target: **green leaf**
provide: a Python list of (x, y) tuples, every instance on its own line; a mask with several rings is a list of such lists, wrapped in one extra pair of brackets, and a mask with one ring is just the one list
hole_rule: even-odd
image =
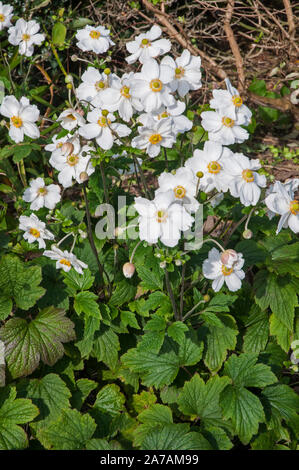
[(141, 424), (134, 430), (134, 446), (140, 446), (147, 435), (151, 430), (162, 427), (164, 425), (173, 423), (172, 413), (170, 408), (166, 406), (159, 404), (151, 404), (148, 409), (141, 412), (138, 416), (138, 420)]
[(222, 391), (230, 382), (229, 377), (223, 377), (215, 376), (211, 378), (205, 383), (201, 377), (196, 373), (189, 382), (186, 382), (178, 398), (177, 402), (182, 413), (186, 415), (191, 416), (193, 420), (198, 417), (205, 423), (209, 425), (216, 425), (217, 420), (221, 420), (222, 416), (221, 409), (219, 405), (219, 398)]
[(189, 431), (189, 425), (185, 424), (169, 424), (159, 428), (153, 429), (148, 433), (143, 441), (141, 448), (144, 450), (205, 450), (210, 448), (208, 441), (199, 433)]
[(163, 288), (163, 278), (161, 274), (161, 270), (159, 269), (158, 265), (154, 265), (152, 269), (149, 268), (145, 266), (141, 266), (137, 267), (137, 271), (139, 276), (142, 280), (141, 285), (144, 289), (155, 290), (162, 290)]
[(26, 448), (28, 445), (28, 440), (25, 431), (18, 425), (27, 423), (33, 420), (39, 413), (38, 408), (28, 399), (16, 399), (16, 392), (15, 388), (10, 387), (0, 388), (0, 450), (18, 450)]
[(117, 442), (113, 441), (109, 442), (107, 440), (103, 439), (92, 439), (87, 443), (86, 448), (88, 450), (121, 450), (121, 445)]
[(26, 157), (30, 155), (33, 150), (39, 150), (40, 152), (40, 146), (34, 143), (29, 143), (31, 144), (26, 143), (22, 143), (20, 144), (14, 145), (13, 155), (13, 159), (14, 163), (18, 163)]
[(185, 332), (188, 331), (188, 327), (183, 322), (179, 321), (173, 323), (168, 327), (167, 332), (168, 335), (179, 344), (182, 344), (184, 340), (185, 336)]
[(136, 317), (134, 313), (130, 311), (121, 311), (121, 316), (120, 314), (122, 324), (126, 327), (129, 325), (131, 327), (136, 329), (140, 329), (140, 327), (137, 321)]
[(91, 273), (89, 269), (84, 269), (83, 274), (79, 274), (76, 270), (73, 269), (66, 273), (65, 272), (65, 276), (64, 280), (65, 284), (73, 290), (75, 291), (80, 290), (88, 290), (93, 284), (95, 278)]
[(81, 378), (83, 379), (78, 379), (76, 382), (76, 390), (73, 394), (71, 401), (71, 402), (73, 406), (74, 407), (80, 411), (83, 404), (86, 399), (92, 391), (96, 388), (98, 384), (92, 380), (87, 379), (85, 378)]
[(31, 424), (31, 428), (36, 432), (47, 426), (52, 422), (57, 420), (60, 416), (62, 410), (69, 408), (69, 401), (71, 394), (64, 381), (56, 374), (51, 373), (40, 379), (23, 380), (18, 387), (18, 392), (27, 398), (30, 398), (35, 405), (38, 406), (40, 414), (35, 422)]
[(294, 312), (295, 307), (297, 304), (297, 297), (295, 289), (291, 283), (288, 276), (282, 277), (278, 277), (274, 274), (266, 271), (260, 271), (255, 277), (254, 287), (256, 294), (255, 298), (257, 303), (263, 311), (270, 306), (271, 310), (280, 321), (291, 331), (293, 330)]
[(92, 352), (92, 356), (97, 358), (98, 361), (103, 361), (109, 368), (114, 369), (116, 366), (118, 359), (118, 352), (120, 348), (118, 337), (112, 330), (106, 327), (102, 326), (100, 330), (96, 332)]
[[(41, 268), (37, 266), (29, 267), (24, 263), (21, 262), (18, 257), (11, 255), (4, 255), (0, 262), (0, 287), (1, 297), (13, 299), (17, 307), (27, 310), (33, 306), (40, 297), (44, 294), (45, 290), (41, 287), (39, 285), (42, 279), (41, 272)], [(7, 299), (4, 308), (7, 314), (8, 308)]]
[(229, 312), (230, 308), (228, 307), (237, 299), (237, 295), (220, 294), (216, 294), (210, 301), (207, 306), (206, 306), (202, 312)]
[(99, 328), (100, 322), (100, 318), (96, 318), (91, 316), (85, 316), (84, 319), (84, 326), (83, 337), (80, 338), (75, 344), (77, 348), (78, 348), (83, 358), (89, 356), (92, 350), (93, 346), (94, 339), (95, 333)]
[(98, 300), (98, 296), (92, 292), (88, 291), (84, 291), (77, 294), (76, 294), (74, 302), (74, 308), (77, 314), (85, 313), (87, 315), (93, 316), (93, 317), (101, 319), (102, 318), (101, 314), (97, 300)]
[(272, 254), (272, 261), (271, 266), (273, 266), (276, 271), (280, 274), (286, 274), (288, 273), (293, 275), (299, 277), (299, 242), (290, 244), (277, 248)]
[(60, 418), (45, 429), (41, 430), (40, 434), (43, 444), (47, 449), (60, 450), (83, 450), (94, 434), (96, 427), (95, 422), (91, 416), (87, 414), (82, 415), (79, 411), (69, 409), (62, 412)]
[(224, 369), (224, 375), (229, 376), (236, 387), (264, 387), (272, 384), (278, 381), (276, 377), (268, 366), (264, 364), (256, 364), (258, 358), (257, 354), (249, 353), (244, 353), (239, 356), (232, 355), (225, 364)]
[(249, 317), (246, 325), (247, 327), (246, 332), (243, 338), (244, 342), (243, 347), (244, 352), (248, 352), (257, 353), (265, 349), (268, 340), (269, 334), (269, 317), (267, 313), (260, 310), (258, 306), (254, 306), (251, 310), (251, 313)]
[(273, 429), (277, 428), (282, 420), (289, 422), (297, 419), (299, 410), (299, 396), (289, 386), (282, 384), (277, 384), (268, 387), (262, 391), (261, 398), (262, 402), (264, 405), (267, 422), (271, 422), (270, 423)]
[(118, 307), (131, 300), (135, 297), (136, 291), (136, 287), (132, 284), (130, 284), (127, 280), (123, 280), (123, 281), (117, 283), (117, 287), (113, 293), (109, 303), (111, 306)]
[(48, 307), (40, 312), (32, 321), (28, 322), (24, 319), (15, 317), (7, 321), (5, 325), (0, 330), (0, 338), (5, 344), (6, 361), (10, 374), (15, 378), (31, 374), (39, 365), (40, 360), (49, 365), (54, 365), (57, 360), (63, 356), (64, 352), (63, 342), (64, 343), (75, 339), (74, 329), (74, 325), (65, 315), (65, 311), (61, 309), (57, 309), (53, 307)]
[(52, 40), (54, 45), (61, 46), (64, 44), (67, 30), (64, 24), (60, 22), (58, 22), (54, 24), (52, 31)]
[(223, 410), (224, 417), (231, 420), (237, 434), (243, 444), (247, 444), (250, 440), (252, 436), (258, 432), (259, 423), (265, 421), (265, 415), (260, 400), (252, 393), (243, 387), (234, 387), (230, 385), (223, 390), (220, 399), (220, 403)]
[(103, 387), (99, 392), (97, 396), (96, 400), (94, 404), (94, 408), (96, 408), (102, 412), (107, 413), (114, 417), (124, 410), (125, 396), (120, 392), (120, 388), (114, 384), (110, 384)]
[(225, 314), (218, 314), (218, 317), (221, 322), (221, 327), (206, 324), (205, 326), (199, 329), (199, 337), (204, 340), (206, 344), (206, 348), (204, 356), (204, 362), (212, 373), (216, 373), (221, 367), (226, 358), (228, 350), (234, 350), (236, 343), (236, 339), (238, 332), (235, 320), (232, 316)]
[(0, 297), (0, 320), (4, 320), (10, 315), (13, 306), (12, 301), (10, 298), (4, 296)]
[(291, 340), (291, 339), (293, 332), (288, 329), (279, 319), (274, 313), (270, 317), (270, 333), (271, 335), (276, 337), (277, 341), (277, 342), (285, 352), (288, 352), (290, 348)]

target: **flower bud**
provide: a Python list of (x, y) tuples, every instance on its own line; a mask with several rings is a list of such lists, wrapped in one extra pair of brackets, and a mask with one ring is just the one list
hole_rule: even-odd
[(72, 84), (71, 83), (67, 83), (66, 88), (68, 89), (72, 89)]
[(246, 229), (245, 231), (244, 229), (243, 235), (242, 233), (243, 238), (247, 239), (251, 239), (253, 235), (252, 231), (248, 229)]
[(66, 75), (65, 78), (65, 83), (72, 83), (73, 81), (73, 77), (70, 75)]
[(123, 273), (126, 278), (130, 278), (134, 275), (135, 269), (135, 268), (134, 264), (128, 262), (123, 265)]
[(88, 176), (87, 172), (81, 172), (79, 176), (80, 180), (83, 182), (87, 181), (89, 177)]
[(180, 259), (176, 259), (178, 260), (175, 260), (175, 265), (177, 266), (181, 266), (182, 265), (182, 261)]
[(62, 154), (66, 156), (70, 155), (74, 150), (74, 145), (70, 142), (66, 142), (62, 145), (61, 150)]
[(71, 60), (74, 62), (78, 61), (78, 56), (74, 54), (71, 56)]
[(160, 263), (160, 267), (161, 269), (165, 269), (166, 265), (166, 261), (164, 261)]
[(105, 118), (109, 113), (109, 111), (105, 109), (102, 110), (102, 114)]
[(203, 296), (203, 299), (205, 302), (209, 302), (210, 300), (210, 296), (207, 294)]
[(238, 255), (236, 251), (231, 249), (228, 249), (221, 254), (221, 262), (225, 265), (231, 267), (238, 259)]
[(199, 179), (203, 177), (204, 175), (205, 174), (201, 171), (198, 171), (196, 174), (196, 175)]
[(104, 74), (109, 75), (110, 75), (111, 71), (109, 68), (105, 68), (104, 70)]
[(78, 108), (76, 111), (79, 115), (84, 116), (84, 110), (82, 108)]

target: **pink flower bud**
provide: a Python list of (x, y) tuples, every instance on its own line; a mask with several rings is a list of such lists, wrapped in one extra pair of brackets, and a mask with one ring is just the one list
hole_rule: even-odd
[(123, 265), (123, 273), (126, 278), (131, 278), (133, 275), (135, 271), (135, 267), (133, 263), (128, 262)]
[(238, 260), (238, 255), (236, 251), (231, 249), (228, 249), (221, 254), (221, 261), (225, 266), (232, 267), (234, 263)]
[(73, 151), (74, 149), (74, 145), (70, 142), (66, 142), (62, 145), (61, 150), (62, 154), (66, 156), (70, 155)]

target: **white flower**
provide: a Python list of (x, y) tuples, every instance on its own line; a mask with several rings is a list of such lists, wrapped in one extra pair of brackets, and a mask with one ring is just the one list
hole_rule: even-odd
[(8, 27), (11, 26), (11, 21), (10, 21), (13, 15), (13, 7), (9, 5), (5, 4), (3, 5), (1, 1), (0, 4), (0, 31), (3, 29)]
[(46, 150), (52, 153), (51, 158), (54, 157), (70, 153), (78, 153), (80, 149), (80, 142), (79, 138), (77, 134), (69, 134), (61, 138), (57, 138), (58, 134), (55, 134), (52, 139), (52, 143), (45, 146), (45, 150)]
[(178, 101), (172, 106), (166, 107), (163, 106), (156, 111), (151, 113), (146, 113), (142, 114), (138, 117), (138, 121), (142, 122), (146, 126), (149, 118), (150, 121), (153, 118), (157, 120), (170, 119), (172, 127), (173, 134), (183, 133), (189, 131), (193, 125), (192, 121), (182, 114), (185, 110), (186, 106), (184, 102)]
[(226, 116), (234, 120), (236, 119), (236, 114), (241, 115), (245, 117), (244, 125), (248, 125), (251, 119), (252, 113), (248, 107), (244, 105), (243, 100), (239, 94), (238, 90), (231, 85), (229, 79), (225, 79), (227, 90), (213, 90), (213, 98), (210, 102), (210, 106), (214, 109), (218, 110), (222, 110)]
[(88, 123), (83, 126), (79, 129), (79, 134), (85, 138), (89, 140), (95, 138), (96, 142), (101, 148), (105, 150), (109, 150), (113, 145), (115, 138), (114, 134), (116, 133), (119, 137), (123, 137), (127, 136), (131, 133), (131, 129), (127, 126), (123, 124), (112, 122), (116, 119), (114, 115), (110, 113), (106, 110), (95, 109), (87, 114), (87, 119)]
[(38, 33), (40, 26), (35, 20), (32, 20), (27, 22), (22, 18), (17, 20), (15, 26), (10, 27), (8, 31), (9, 35), (8, 42), (16, 46), (19, 45), (19, 53), (28, 57), (32, 56), (34, 49), (34, 45), (41, 45), (45, 38), (45, 35)]
[(171, 67), (172, 71), (172, 80), (170, 84), (172, 91), (177, 91), (180, 97), (184, 97), (190, 90), (196, 90), (202, 87), (201, 80), (201, 58), (197, 56), (192, 56), (189, 51), (185, 49), (180, 57), (175, 60), (171, 57), (167, 56), (162, 59), (161, 64)]
[(90, 66), (83, 74), (81, 78), (82, 82), (76, 90), (76, 95), (79, 100), (84, 101), (91, 102), (93, 106), (98, 107), (102, 107), (103, 104), (101, 98), (103, 91), (109, 87), (114, 85), (114, 81), (119, 79), (115, 74), (109, 74), (101, 73), (95, 68)]
[(52, 260), (56, 260), (56, 269), (63, 269), (63, 271), (68, 272), (72, 267), (80, 274), (84, 274), (82, 269), (88, 268), (88, 265), (78, 259), (74, 254), (69, 252), (65, 250), (65, 251), (60, 250), (57, 246), (52, 245), (51, 250), (44, 251), (43, 255), (52, 259)]
[(157, 195), (163, 192), (172, 191), (173, 197), (174, 202), (181, 203), (191, 212), (195, 212), (199, 206), (199, 202), (195, 199), (196, 193), (196, 182), (192, 171), (186, 168), (182, 167), (177, 170), (175, 174), (164, 172), (159, 176), (158, 181), (159, 187), (155, 193)]
[(146, 112), (150, 112), (158, 110), (162, 105), (167, 106), (173, 106), (176, 102), (174, 97), (171, 94), (171, 89), (166, 85), (171, 81), (172, 75), (172, 69), (166, 65), (159, 65), (155, 59), (150, 59), (142, 66), (141, 73), (136, 73), (131, 83), (131, 94), (140, 100)]
[(260, 187), (266, 187), (266, 177), (252, 170), (257, 170), (261, 168), (260, 160), (256, 159), (249, 160), (251, 159), (240, 153), (233, 153), (230, 158), (226, 159), (224, 165), (225, 169), (232, 177), (229, 187), (230, 192), (233, 197), (240, 198), (241, 203), (246, 206), (252, 205), (255, 206), (260, 198), (261, 191)]
[(47, 187), (43, 179), (39, 177), (31, 181), (29, 188), (26, 189), (23, 196), (23, 200), (27, 202), (31, 202), (30, 209), (33, 210), (38, 210), (43, 207), (50, 209), (54, 209), (55, 205), (60, 201), (61, 197), (60, 193), (60, 189), (59, 185), (51, 184)]
[(98, 54), (102, 54), (106, 52), (109, 48), (111, 46), (115, 44), (110, 38), (110, 31), (102, 26), (95, 27), (88, 25), (82, 29), (77, 31), (76, 38), (78, 41), (76, 45), (83, 51), (92, 51)]
[[(285, 185), (279, 182), (276, 182), (273, 188), (273, 192), (266, 197), (265, 202), (268, 208), (272, 213), (281, 215), (276, 232), (277, 234), (281, 231), (282, 227), (286, 228), (288, 227), (295, 233), (299, 233), (299, 200), (294, 198), (294, 192), (292, 189), (292, 184)], [(295, 189), (297, 184), (294, 184)]]
[(218, 292), (222, 287), (225, 282), (229, 290), (235, 292), (241, 288), (241, 280), (244, 279), (245, 275), (244, 271), (242, 269), (244, 262), (243, 255), (240, 253), (237, 254), (237, 260), (230, 267), (222, 263), (221, 258), (221, 254), (216, 248), (212, 248), (209, 252), (208, 257), (203, 263), (203, 274), (205, 278), (213, 280), (212, 287), (215, 292)]
[(25, 97), (21, 97), (20, 102), (12, 95), (4, 97), (1, 105), (0, 112), (3, 116), (10, 118), (9, 137), (17, 143), (24, 141), (24, 134), (33, 139), (39, 138), (40, 134), (39, 130), (36, 124), (34, 124), (39, 118), (39, 111), (36, 105), (30, 105), (29, 100)]
[(225, 109), (220, 111), (206, 111), (201, 113), (202, 121), (202, 126), (208, 133), (209, 140), (213, 141), (218, 142), (224, 145), (230, 145), (236, 143), (241, 143), (246, 140), (249, 136), (248, 131), (239, 126), (246, 124), (246, 119), (244, 115), (237, 115), (236, 119), (232, 119), (225, 114)]
[(72, 184), (72, 179), (75, 179), (78, 183), (82, 183), (86, 177), (90, 176), (95, 170), (90, 161), (90, 151), (93, 150), (91, 146), (84, 145), (78, 153), (73, 153), (66, 155), (61, 155), (51, 156), (50, 164), (59, 171), (58, 180), (63, 187), (66, 188), (70, 187)]
[(172, 132), (171, 120), (167, 119), (159, 121), (151, 120), (147, 120), (147, 126), (139, 126), (138, 129), (139, 135), (132, 139), (131, 144), (133, 148), (146, 149), (146, 151), (151, 158), (156, 157), (160, 152), (162, 146), (167, 148), (171, 148), (175, 140), (175, 136)]
[(170, 41), (166, 39), (162, 39), (158, 40), (162, 33), (162, 31), (160, 27), (154, 24), (151, 29), (146, 33), (142, 33), (136, 37), (133, 41), (128, 42), (126, 45), (127, 50), (132, 55), (126, 57), (126, 61), (130, 64), (132, 64), (138, 60), (142, 63), (145, 63), (148, 59), (156, 57), (170, 51), (171, 45)]
[(72, 108), (68, 108), (60, 114), (56, 121), (60, 122), (61, 120), (61, 126), (65, 129), (69, 131), (73, 130), (75, 127), (80, 126), (85, 124), (85, 120), (83, 116), (74, 109)]
[(122, 75), (122, 78), (117, 77), (111, 84), (109, 88), (105, 89), (101, 95), (103, 107), (112, 112), (117, 110), (120, 116), (124, 121), (128, 122), (132, 117), (134, 110), (141, 111), (144, 109), (141, 103), (138, 98), (132, 96), (130, 92), (131, 81), (134, 76), (134, 72), (130, 72), (132, 73)]
[(23, 234), (24, 239), (28, 241), (28, 243), (32, 243), (36, 241), (38, 242), (40, 248), (45, 248), (46, 245), (44, 239), (48, 239), (50, 240), (54, 239), (54, 235), (49, 231), (45, 227), (45, 223), (39, 220), (35, 214), (31, 214), (30, 217), (24, 216), (20, 216), (20, 220), (19, 229), (25, 231), (24, 236)]
[(165, 193), (158, 194), (153, 201), (140, 197), (135, 198), (135, 208), (139, 214), (139, 234), (140, 240), (144, 240), (150, 243), (157, 243), (159, 238), (165, 246), (173, 247), (177, 244), (181, 236), (181, 231), (185, 231), (190, 228), (194, 220), (192, 216), (188, 213), (184, 207), (180, 204), (173, 203), (173, 191), (170, 190)]
[(226, 160), (231, 158), (232, 152), (227, 148), (216, 142), (206, 141), (203, 150), (196, 149), (193, 154), (194, 156), (190, 158), (185, 162), (185, 166), (193, 171), (193, 172), (196, 177), (200, 176), (200, 183), (199, 188), (203, 191), (207, 193), (216, 188), (218, 192), (227, 191), (231, 178), (230, 173), (225, 170), (224, 164)]

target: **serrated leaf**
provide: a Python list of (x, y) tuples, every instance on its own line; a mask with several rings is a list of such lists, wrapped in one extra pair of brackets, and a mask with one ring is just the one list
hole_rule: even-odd
[(185, 424), (169, 424), (160, 428), (152, 429), (146, 436), (143, 441), (141, 448), (144, 450), (205, 450), (210, 448), (210, 445), (204, 437), (199, 433), (189, 431), (189, 425)]
[(136, 291), (136, 287), (132, 284), (130, 284), (127, 280), (123, 280), (123, 281), (117, 283), (117, 287), (113, 293), (109, 303), (111, 306), (118, 307), (131, 300), (135, 297)]
[(39, 413), (38, 408), (28, 399), (16, 399), (16, 392), (15, 388), (10, 387), (0, 388), (0, 450), (18, 450), (26, 448), (28, 445), (27, 433), (18, 425), (27, 423), (33, 420)]
[(29, 375), (38, 367), (40, 360), (49, 365), (54, 365), (57, 360), (63, 356), (64, 352), (63, 342), (64, 343), (75, 339), (74, 328), (74, 324), (65, 315), (65, 310), (50, 307), (39, 312), (36, 318), (29, 322), (22, 318), (11, 318), (0, 330), (0, 339), (5, 343), (5, 356), (8, 369), (13, 378)]
[(270, 333), (271, 335), (276, 337), (277, 342), (285, 352), (288, 352), (290, 348), (292, 333), (280, 320), (274, 313), (270, 317)]
[[(13, 299), (17, 307), (26, 310), (33, 306), (40, 297), (44, 294), (45, 290), (41, 287), (39, 285), (42, 279), (41, 272), (41, 268), (37, 266), (28, 267), (26, 264), (21, 262), (18, 257), (11, 255), (4, 255), (0, 262), (0, 287), (1, 297)], [(6, 313), (9, 307), (6, 304)]]
[(74, 392), (73, 393), (72, 397), (71, 402), (73, 406), (74, 407), (80, 411), (83, 404), (86, 399), (92, 391), (96, 388), (97, 388), (98, 384), (92, 380), (87, 379), (85, 378), (81, 378), (83, 379), (78, 379), (76, 382), (76, 391)]
[(206, 345), (204, 356), (204, 362), (212, 373), (216, 373), (221, 367), (227, 356), (228, 350), (234, 350), (236, 343), (236, 339), (238, 332), (235, 320), (232, 316), (224, 314), (218, 314), (218, 317), (221, 322), (221, 327), (211, 325), (207, 324), (199, 330), (199, 337), (205, 341)]
[(98, 450), (96, 451), (105, 450), (120, 450), (122, 449), (121, 445), (117, 442), (115, 441), (111, 441), (109, 442), (105, 439), (91, 439), (86, 445), (86, 449), (89, 450)]
[(287, 422), (297, 419), (299, 411), (299, 396), (289, 386), (282, 384), (277, 384), (268, 387), (262, 391), (261, 400), (264, 405), (266, 417), (267, 421), (271, 424), (273, 429), (279, 427), (281, 420), (285, 420)]
[(93, 316), (93, 317), (101, 319), (102, 318), (101, 314), (97, 300), (98, 300), (98, 296), (92, 292), (88, 291), (84, 291), (77, 294), (76, 295), (74, 301), (74, 308), (77, 314), (85, 313), (86, 315)]
[(141, 412), (138, 416), (138, 420), (141, 424), (135, 429), (134, 434), (134, 446), (140, 446), (147, 435), (151, 430), (156, 429), (164, 425), (173, 423), (172, 413), (170, 408), (166, 406), (159, 404), (152, 404), (149, 408)]
[(97, 395), (96, 400), (94, 404), (94, 408), (96, 408), (102, 412), (109, 414), (114, 417), (124, 410), (125, 396), (120, 392), (120, 388), (114, 384), (110, 384), (105, 386), (101, 389)]
[(142, 281), (141, 284), (144, 289), (155, 290), (162, 290), (163, 288), (163, 280), (158, 264), (151, 269), (145, 266), (141, 266), (137, 267), (138, 276), (139, 276)]
[(256, 364), (258, 358), (257, 354), (249, 353), (244, 353), (239, 356), (232, 355), (225, 364), (224, 369), (224, 374), (230, 377), (234, 385), (238, 387), (264, 387), (272, 384), (278, 381), (276, 377), (268, 366), (264, 364)]
[(44, 445), (47, 449), (60, 450), (83, 450), (94, 434), (96, 427), (95, 422), (91, 416), (87, 414), (82, 414), (76, 410), (69, 409), (62, 412), (60, 419), (54, 422), (50, 426), (40, 431), (40, 436)]
[(84, 269), (83, 274), (79, 274), (76, 270), (73, 269), (66, 273), (65, 274), (64, 283), (69, 287), (75, 291), (80, 290), (88, 290), (93, 284), (95, 278), (91, 273), (89, 269)]
[(102, 326), (100, 330), (95, 333), (94, 342), (93, 344), (92, 355), (97, 358), (98, 361), (103, 361), (109, 368), (114, 369), (116, 366), (118, 359), (118, 352), (120, 348), (118, 337), (112, 330), (106, 327)]
[(183, 322), (179, 321), (173, 323), (169, 326), (167, 330), (167, 334), (175, 341), (179, 344), (181, 344), (184, 340), (185, 336), (185, 332), (188, 331), (188, 327)]
[(265, 349), (268, 340), (269, 334), (269, 317), (267, 313), (261, 311), (258, 306), (254, 306), (248, 319), (246, 332), (243, 338), (244, 342), (243, 347), (244, 352), (248, 352), (257, 353)]
[(136, 317), (134, 313), (130, 311), (121, 311), (121, 316), (120, 314), (122, 324), (126, 327), (129, 326), (131, 327), (139, 330), (140, 328), (140, 327), (137, 321)]

